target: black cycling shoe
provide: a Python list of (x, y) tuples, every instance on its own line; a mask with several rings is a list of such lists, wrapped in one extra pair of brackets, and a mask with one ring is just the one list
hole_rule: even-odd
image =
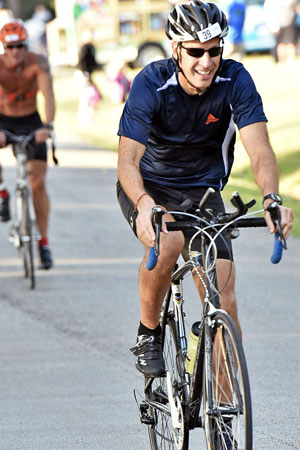
[(50, 269), (53, 265), (53, 261), (50, 249), (49, 248), (46, 244), (45, 246), (43, 246), (39, 247), (39, 251), (40, 255), (41, 263), (42, 268), (46, 270)]
[(147, 377), (158, 377), (165, 376), (165, 367), (162, 350), (162, 339), (160, 335), (147, 335), (143, 334), (137, 336), (137, 342), (136, 346), (130, 349), (137, 357), (136, 362), (136, 368)]
[(4, 222), (10, 220), (9, 200), (9, 197), (0, 197), (0, 220)]

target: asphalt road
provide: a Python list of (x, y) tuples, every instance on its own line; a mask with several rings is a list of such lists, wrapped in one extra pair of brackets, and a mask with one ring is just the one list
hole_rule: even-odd
[[(134, 344), (139, 317), (139, 305), (137, 291), (137, 272), (143, 250), (130, 231), (118, 208), (115, 195), (116, 159), (114, 155), (93, 147), (82, 149), (82, 144), (59, 137), (58, 155), (60, 167), (49, 166), (48, 182), (52, 211), (50, 225), (51, 244), (56, 266), (49, 272), (37, 270), (37, 288), (33, 291), (29, 290), (22, 276), (21, 262), (15, 250), (8, 242), (8, 223), (0, 225), (0, 450), (133, 450), (147, 450), (149, 446), (146, 427), (140, 423), (133, 393), (134, 387), (142, 393), (142, 378), (134, 368), (134, 358), (128, 350)], [(237, 266), (237, 295), (252, 388), (255, 444), (255, 450), (279, 450), (300, 449), (300, 388), (299, 384), (300, 362), (299, 351), (300, 341), (299, 284), (300, 240), (289, 239), (289, 249), (280, 265), (274, 266), (268, 261), (273, 243), (266, 230), (243, 230), (240, 238), (234, 243)], [(186, 295), (187, 321), (192, 324), (200, 307), (190, 280), (187, 280)], [(9, 152), (5, 149), (0, 156), (5, 165), (5, 177), (12, 194), (15, 173)], [(193, 446), (192, 450), (204, 450), (203, 444)]]

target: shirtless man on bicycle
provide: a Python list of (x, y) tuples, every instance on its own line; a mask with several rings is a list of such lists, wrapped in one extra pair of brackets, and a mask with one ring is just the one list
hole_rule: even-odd
[[(227, 182), (232, 167), (236, 125), (251, 162), (254, 177), (261, 191), (265, 209), (272, 200), (281, 205), (282, 201), (278, 193), (278, 174), (275, 156), (269, 141), (261, 99), (249, 74), (241, 63), (231, 60), (222, 59), (223, 40), (229, 31), (225, 15), (216, 4), (195, 0), (188, 3), (177, 4), (169, 16), (166, 30), (167, 36), (172, 40), (173, 58), (148, 64), (135, 78), (120, 121), (119, 133), (120, 137), (118, 171), (119, 181), (117, 187), (119, 203), (124, 214), (146, 251), (139, 273), (141, 320), (138, 331), (137, 344), (133, 350), (137, 357), (136, 368), (147, 376), (161, 376), (164, 372), (159, 320), (162, 301), (170, 282), (170, 276), (179, 255), (187, 247), (182, 232), (168, 232), (164, 225), (160, 246), (160, 257), (154, 270), (150, 272), (145, 267), (150, 247), (154, 245), (155, 236), (151, 221), (151, 212), (154, 205), (165, 207), (167, 203), (180, 204), (186, 198), (194, 200), (193, 209), (197, 208), (202, 197), (208, 187), (214, 188), (216, 192), (209, 200), (207, 206), (216, 212), (224, 210), (220, 192)], [(221, 307), (229, 313), (239, 328), (236, 301), (234, 291), (235, 275), (232, 269), (227, 285), (221, 292)], [(219, 238), (217, 266), (218, 279), (222, 287), (230, 272), (232, 254)], [(287, 238), (292, 228), (293, 214), (289, 208), (280, 205), (283, 234)], [(267, 211), (264, 216), (271, 233), (276, 231)], [(168, 214), (164, 214), (164, 221), (175, 220)]]
[[(53, 264), (52, 256), (49, 248), (48, 235), (49, 200), (46, 188), (47, 154), (46, 140), (50, 135), (50, 131), (53, 127), (53, 123), (55, 111), (55, 103), (50, 69), (47, 58), (45, 56), (28, 51), (27, 44), (27, 32), (22, 22), (18, 20), (14, 20), (5, 24), (0, 31), (0, 40), (5, 51), (0, 57), (0, 130), (9, 130), (15, 134), (28, 134), (33, 130), (38, 129), (35, 134), (34, 154), (30, 153), (28, 164), (28, 172), (32, 190), (37, 223), (40, 233), (39, 249), (42, 267), (49, 270)], [(9, 201), (9, 195), (3, 180), (2, 172), (0, 164), (0, 220), (5, 221), (10, 220)], [(37, 109), (37, 95), (40, 90), (44, 98), (45, 123), (42, 122)], [(0, 147), (5, 147), (7, 143), (5, 134), (0, 131)]]

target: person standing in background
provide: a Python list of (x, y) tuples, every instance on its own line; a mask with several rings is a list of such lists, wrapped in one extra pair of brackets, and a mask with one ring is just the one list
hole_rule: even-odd
[(34, 12), (31, 18), (25, 21), (25, 25), (28, 35), (28, 42), (29, 50), (38, 53), (46, 55), (48, 54), (47, 44), (47, 40), (46, 27), (47, 23), (52, 20), (52, 14), (45, 6), (40, 4), (35, 7)]
[(97, 64), (96, 55), (96, 50), (93, 41), (93, 29), (85, 28), (81, 34), (81, 45), (78, 57), (78, 69), (73, 76), (78, 86), (79, 97), (78, 108), (78, 125), (86, 126), (90, 124), (98, 107), (99, 107), (102, 97), (99, 90), (92, 77), (93, 72), (101, 66)]
[(298, 0), (266, 0), (264, 6), (265, 22), (274, 35), (276, 40), (276, 60), (280, 63), (286, 63), (295, 61), (297, 52), (296, 51), (297, 28), (296, 25), (296, 11), (299, 6)]
[(224, 57), (227, 58), (231, 57), (232, 58), (239, 61), (242, 59), (245, 54), (245, 50), (243, 36), (243, 31), (246, 13), (245, 0), (222, 0), (220, 3), (220, 7), (224, 12), (227, 18), (229, 27), (229, 31), (228, 35), (225, 40), (224, 53)]
[(92, 81), (91, 77), (93, 72), (99, 67), (96, 60), (96, 50), (93, 41), (93, 31), (87, 28), (82, 31), (81, 38), (81, 46), (79, 51), (78, 60), (78, 67), (82, 73), (88, 77), (90, 81)]

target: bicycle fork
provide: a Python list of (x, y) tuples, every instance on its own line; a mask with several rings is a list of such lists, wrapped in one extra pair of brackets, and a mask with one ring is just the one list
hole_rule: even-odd
[(9, 233), (9, 242), (15, 246), (15, 248), (19, 249), (22, 245), (21, 227), (22, 211), (22, 190), (25, 187), (21, 188), (17, 187), (15, 194), (15, 201), (14, 214), (11, 223)]

